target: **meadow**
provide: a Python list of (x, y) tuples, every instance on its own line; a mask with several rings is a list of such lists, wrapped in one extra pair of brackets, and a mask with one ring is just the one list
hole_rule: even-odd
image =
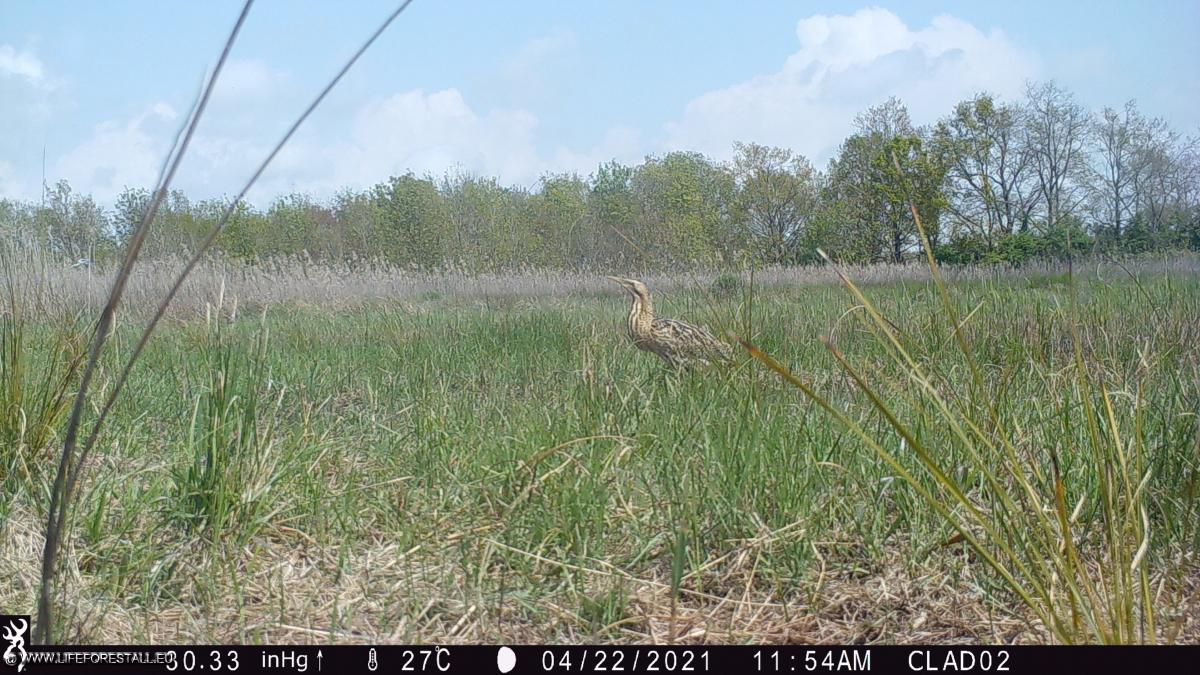
[[(621, 332), (628, 300), (598, 275), (542, 275), (465, 279), (329, 270), (201, 270), (148, 345), (89, 460), (65, 545), (58, 595), (62, 639), (103, 642), (1034, 642), (1104, 639), (1187, 642), (1200, 640), (1200, 488), (1200, 263), (1182, 258), (1019, 270), (947, 270), (950, 310), (923, 266), (849, 269), (871, 308), (824, 268), (767, 271), (754, 277), (650, 277), (658, 311), (743, 337), (791, 371), (844, 420), (740, 349), (734, 368), (675, 372), (630, 345)], [(0, 606), (10, 611), (35, 606), (44, 521), (64, 415), (45, 413), (72, 384), (72, 372), (108, 278), (101, 272), (9, 261), (3, 317), (4, 486), (0, 551)], [(96, 381), (103, 392), (132, 346), (157, 283), (152, 270), (135, 280)], [(975, 550), (917, 487), (940, 500), (982, 545)], [(1039, 601), (1074, 619), (1055, 629), (1036, 608)], [(925, 469), (919, 450), (933, 457), (946, 480)], [(916, 485), (879, 453), (888, 452)]]

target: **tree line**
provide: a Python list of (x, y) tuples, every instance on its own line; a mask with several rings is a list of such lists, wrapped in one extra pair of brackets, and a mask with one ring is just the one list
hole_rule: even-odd
[[(921, 250), (909, 203), (915, 204), (937, 257), (951, 263), (1021, 262), (1037, 257), (1066, 255), (1070, 249), (1133, 253), (1169, 249), (1200, 249), (1200, 143), (1141, 113), (1134, 102), (1089, 113), (1067, 90), (1052, 82), (1028, 84), (1022, 100), (1005, 102), (983, 93), (961, 103), (932, 126), (914, 126), (904, 103), (894, 97), (863, 112), (823, 172), (790, 149), (738, 143), (731, 162), (717, 162), (696, 152), (672, 152), (629, 166), (614, 161), (600, 165), (592, 175), (552, 174), (543, 176), (535, 189), (506, 186), (489, 177), (457, 172), (440, 178), (405, 173), (363, 190), (344, 190), (325, 202), (300, 193), (280, 197), (261, 210), (242, 203), (215, 246), (225, 257), (250, 262), (299, 257), (320, 262), (489, 271), (535, 267), (559, 269), (646, 268), (682, 265), (796, 264), (815, 261), (818, 248), (849, 262), (900, 262)], [(106, 209), (61, 181), (48, 188), (41, 204), (0, 199), (0, 238), (41, 247), (62, 258), (100, 260), (114, 256), (145, 211), (151, 195), (143, 188), (129, 187)], [(162, 205), (143, 256), (169, 256), (190, 252), (220, 216), (223, 200), (194, 201), (174, 190)]]

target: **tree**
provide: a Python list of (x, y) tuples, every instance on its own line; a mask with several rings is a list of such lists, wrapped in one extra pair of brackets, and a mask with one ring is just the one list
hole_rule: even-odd
[(319, 260), (340, 259), (344, 246), (344, 241), (342, 229), (334, 226), (333, 214), (329, 209), (313, 201), (308, 195), (294, 193), (277, 198), (271, 205), (266, 213), (267, 225), (263, 239), (258, 242), (257, 250), (260, 255), (291, 257), (301, 255)]
[(38, 227), (45, 224), (39, 224), (36, 210), (31, 205), (17, 200), (5, 199), (0, 199), (0, 241), (11, 242), (19, 246), (38, 245), (47, 240), (46, 233)]
[(539, 190), (528, 199), (528, 208), (533, 229), (531, 242), (525, 258), (525, 262), (552, 267), (568, 268), (586, 265), (589, 261), (589, 253), (583, 245), (583, 232), (586, 226), (588, 185), (576, 174), (543, 176)]
[[(228, 256), (247, 262), (258, 262), (270, 255), (266, 244), (271, 238), (269, 221), (266, 216), (243, 200), (236, 204), (215, 243), (215, 249)], [(224, 199), (206, 199), (192, 205), (186, 213), (178, 210), (180, 205), (173, 205), (168, 214), (169, 220), (185, 224), (178, 236), (190, 238), (184, 247), (191, 252), (219, 221), (230, 204)], [(180, 254), (177, 249), (173, 255)]]
[(461, 173), (444, 179), (441, 188), (449, 220), (450, 238), (456, 248), (455, 263), (479, 270), (492, 270), (515, 266), (525, 258), (522, 241), (523, 192), (500, 186), (496, 179)]
[(1046, 229), (1055, 229), (1065, 217), (1073, 214), (1085, 196), (1085, 146), (1088, 130), (1088, 115), (1068, 91), (1051, 81), (1040, 85), (1028, 84), (1026, 91), (1026, 102), (1023, 114), (1026, 146), (1030, 152)]
[(418, 179), (411, 172), (402, 176), (390, 178), (388, 182), (376, 185), (373, 191), (374, 210), (372, 214), (378, 218), (374, 229), (373, 251), (395, 264), (408, 265), (424, 269), (440, 267), (446, 259), (447, 249), (446, 225), (447, 219), (443, 200), (432, 180), (426, 178)]
[(1036, 193), (1030, 186), (1030, 154), (1021, 142), (1020, 110), (1013, 105), (997, 104), (990, 95), (981, 94), (970, 100), (958, 103), (950, 116), (938, 123), (934, 133), (934, 146), (947, 163), (947, 207), (956, 224), (981, 241), (990, 251), (1001, 238), (1027, 228)]
[(803, 156), (794, 156), (790, 150), (753, 144), (735, 143), (735, 156), (733, 162), (733, 173), (739, 187), (738, 200), (751, 236), (756, 242), (755, 251), (768, 263), (784, 263), (795, 259), (796, 245), (814, 214), (817, 198), (817, 181), (811, 166)]
[(626, 238), (633, 240), (646, 240), (645, 233), (641, 230), (637, 221), (637, 202), (632, 188), (633, 168), (613, 161), (600, 165), (592, 176), (590, 192), (588, 199), (591, 240), (590, 246), (600, 260), (611, 266), (624, 267), (631, 260), (636, 260), (643, 265), (651, 261), (641, 259), (640, 252), (632, 248)]
[(925, 235), (932, 247), (937, 247), (941, 240), (940, 216), (947, 203), (942, 188), (947, 169), (942, 158), (926, 150), (924, 140), (919, 136), (896, 136), (888, 142), (874, 160), (874, 169), (878, 184), (877, 189), (882, 192), (888, 213), (892, 216), (888, 223), (889, 250), (892, 262), (901, 262), (906, 249), (917, 241), (916, 224), (912, 217), (912, 207), (916, 208), (921, 220)]
[(1122, 114), (1105, 106), (1093, 123), (1092, 137), (1096, 160), (1094, 202), (1101, 223), (1115, 239), (1120, 239), (1123, 233), (1123, 225), (1134, 215), (1136, 204), (1135, 190), (1148, 167), (1149, 156), (1144, 151), (1151, 127), (1138, 111), (1134, 102), (1126, 103)]
[(1187, 228), (1189, 213), (1194, 218), (1200, 179), (1197, 157), (1198, 145), (1197, 139), (1183, 139), (1160, 119), (1147, 121), (1135, 151), (1137, 171), (1134, 178), (1133, 195), (1137, 220), (1160, 245), (1166, 245), (1173, 229)]
[[(143, 244), (141, 255), (151, 258), (188, 255), (217, 222), (220, 211), (205, 210), (205, 215), (201, 216), (200, 212), (181, 190), (171, 190), (159, 205), (155, 218)], [(115, 200), (112, 229), (118, 243), (124, 247), (142, 219), (151, 201), (151, 195), (148, 190), (139, 188), (126, 188)], [(217, 247), (221, 246), (220, 238)]]
[(74, 193), (66, 180), (60, 180), (46, 192), (46, 207), (39, 209), (38, 219), (44, 224), (38, 229), (45, 232), (50, 250), (72, 260), (97, 258), (97, 253), (104, 253), (112, 247), (112, 239), (107, 217), (90, 195), (79, 195)]
[(855, 134), (845, 140), (835, 158), (830, 163), (824, 196), (825, 212), (834, 217), (834, 232), (826, 232), (826, 252), (846, 261), (861, 263), (883, 261), (887, 247), (886, 234), (891, 216), (880, 191), (876, 190), (875, 159), (879, 154), (866, 135)]
[(736, 186), (731, 172), (725, 167), (711, 163), (703, 154), (692, 152), (672, 152), (661, 158), (648, 158), (634, 173), (631, 182), (639, 207), (638, 217), (643, 223), (644, 238), (634, 243), (652, 254), (658, 262), (678, 261), (691, 263), (732, 259), (742, 248), (741, 239), (736, 229)]
[(112, 223), (113, 232), (118, 241), (124, 246), (144, 217), (150, 201), (150, 195), (148, 190), (141, 188), (130, 188), (126, 187), (118, 196), (114, 204)]
[[(635, 166), (604, 162), (586, 179), (574, 174), (546, 174), (535, 190), (501, 185), (495, 178), (458, 172), (436, 180), (407, 173), (363, 191), (344, 190), (325, 202), (300, 193), (281, 196), (262, 209), (240, 203), (215, 245), (221, 254), (251, 263), (272, 256), (485, 272), (532, 266), (599, 269), (726, 264), (748, 257), (765, 264), (815, 262), (818, 247), (850, 262), (902, 261), (920, 245), (909, 205), (916, 205), (934, 253), (945, 260), (1019, 263), (1035, 256), (1060, 256), (1093, 243), (1136, 252), (1183, 246), (1200, 248), (1200, 139), (1181, 137), (1162, 120), (1143, 117), (1134, 103), (1087, 113), (1065, 89), (1052, 82), (1028, 85), (1021, 104), (999, 102), (984, 92), (960, 103), (932, 129), (915, 127), (904, 104), (895, 96), (861, 112), (825, 173), (788, 149), (739, 142), (728, 165), (691, 151), (652, 156)], [(0, 199), (0, 239), (26, 246), (30, 241), (61, 258), (101, 257), (128, 240), (152, 197), (146, 189), (126, 188), (107, 211), (62, 181), (50, 188), (42, 205)], [(141, 254), (148, 258), (187, 255), (216, 223), (226, 204), (219, 200), (191, 202), (183, 192), (171, 191), (160, 206)]]
[(335, 195), (331, 203), (332, 216), (338, 223), (343, 233), (344, 257), (356, 261), (371, 261), (383, 257), (375, 246), (377, 239), (375, 228), (380, 219), (376, 213), (376, 207), (371, 193), (345, 189)]
[(1177, 245), (1185, 246), (1193, 250), (1200, 250), (1200, 139), (1191, 136), (1183, 142), (1175, 154), (1177, 194), (1178, 207), (1174, 225), (1174, 231)]
[(911, 136), (916, 135), (916, 129), (912, 124), (910, 116), (906, 106), (898, 97), (891, 96), (887, 100), (856, 115), (854, 122), (857, 134), (881, 142), (900, 136)]
[(940, 238), (939, 217), (946, 203), (942, 188), (946, 173), (946, 163), (938, 154), (927, 151), (925, 139), (911, 125), (906, 108), (897, 99), (893, 98), (859, 115), (855, 120), (859, 131), (844, 142), (836, 158), (831, 163), (824, 197), (839, 204), (831, 209), (846, 218), (846, 226), (842, 233), (843, 247), (836, 252), (846, 259), (861, 262), (884, 261), (901, 262), (906, 250), (916, 242), (915, 226), (909, 206), (910, 201), (917, 207), (931, 244), (936, 246)]

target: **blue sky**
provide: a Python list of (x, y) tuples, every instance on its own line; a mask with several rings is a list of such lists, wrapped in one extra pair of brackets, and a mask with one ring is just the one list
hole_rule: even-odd
[[(904, 99), (917, 123), (933, 123), (958, 101), (982, 89), (1016, 100), (1026, 80), (1057, 79), (1092, 110), (1136, 99), (1145, 113), (1163, 117), (1182, 134), (1200, 134), (1200, 2), (914, 2), (880, 5), (845, 2), (500, 2), (416, 0), (319, 110), (250, 196), (258, 204), (294, 189), (325, 197), (344, 187), (360, 188), (409, 170), (439, 176), (450, 170), (496, 175), (505, 183), (533, 186), (544, 172), (574, 171), (587, 176), (601, 161), (639, 162), (645, 155), (685, 148), (728, 160), (735, 139), (787, 146), (823, 167), (851, 127), (855, 113), (894, 94)], [(0, 197), (35, 199), (40, 193), (43, 147), (47, 181), (63, 178), (107, 204), (126, 186), (149, 186), (171, 137), (239, 9), (239, 2), (47, 2), (0, 0)], [(176, 185), (196, 198), (232, 193), (295, 116), (394, 3), (261, 0), (256, 3)]]

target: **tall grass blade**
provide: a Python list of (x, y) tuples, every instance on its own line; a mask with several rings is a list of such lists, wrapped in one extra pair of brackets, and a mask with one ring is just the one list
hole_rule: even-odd
[(367, 49), (412, 1), (406, 0), (390, 15), (357, 51), (293, 124), (255, 171), (202, 242), (177, 278), (146, 327), (107, 398), (77, 459), (73, 457), (87, 391), (100, 352), (111, 327), (112, 317), (133, 267), (142, 241), (182, 159), (227, 57), (254, 0), (247, 0), (223, 49), (217, 64), (194, 108), (181, 139), (168, 155), (167, 166), (153, 199), (128, 248), (99, 324), (72, 413), (52, 497), (43, 561), (41, 591), (39, 598), (35, 638), (44, 644), (51, 643), (51, 589), (57, 556), (70, 499), (88, 455), (94, 445), (106, 418), (147, 341), (184, 281), (219, 234), (237, 205), (296, 131)]

